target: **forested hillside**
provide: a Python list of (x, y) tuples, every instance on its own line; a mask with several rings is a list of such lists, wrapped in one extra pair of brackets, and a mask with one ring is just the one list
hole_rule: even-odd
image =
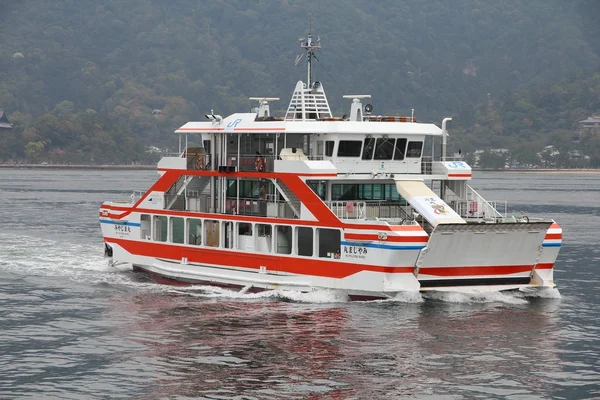
[[(543, 141), (549, 126), (536, 120), (555, 116), (556, 106), (570, 106), (571, 99), (578, 109), (560, 110), (560, 119), (553, 124), (567, 130), (575, 128), (577, 119), (598, 110), (597, 103), (579, 100), (579, 84), (557, 83), (564, 79), (584, 82), (600, 64), (598, 2), (592, 1), (533, 0), (526, 2), (483, 0), (382, 0), (370, 2), (355, 0), (308, 1), (244, 0), (107, 0), (100, 2), (93, 0), (9, 0), (0, 4), (0, 104), (16, 127), (9, 132), (0, 132), (0, 161), (21, 159), (59, 161), (126, 163), (130, 161), (146, 161), (145, 145), (173, 145), (171, 132), (189, 119), (197, 119), (211, 108), (222, 115), (252, 108), (248, 96), (275, 96), (283, 99), (273, 106), (281, 112), (286, 106), (296, 80), (304, 79), (304, 64), (294, 65), (295, 56), (301, 52), (296, 37), (306, 34), (310, 8), (314, 33), (320, 35), (323, 47), (315, 68), (315, 77), (324, 83), (334, 112), (342, 114), (348, 106), (340, 97), (348, 93), (370, 93), (378, 113), (408, 114), (413, 107), (419, 120), (440, 121), (443, 116), (453, 115), (462, 142), (469, 146), (468, 134), (481, 146), (516, 144), (520, 140)], [(539, 113), (523, 134), (520, 122), (531, 112)], [(501, 122), (501, 128), (484, 126), (495, 118)]]

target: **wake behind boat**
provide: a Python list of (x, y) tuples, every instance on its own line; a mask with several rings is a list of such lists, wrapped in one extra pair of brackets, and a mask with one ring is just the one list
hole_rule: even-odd
[[(179, 136), (179, 153), (175, 156), (163, 157), (158, 164), (159, 179), (147, 192), (134, 192), (129, 202), (104, 202), (99, 213), (106, 254), (111, 263), (132, 263), (134, 270), (149, 273), (159, 281), (178, 284), (209, 284), (249, 291), (281, 289), (303, 291), (326, 289), (339, 291), (354, 299), (386, 299), (408, 291), (495, 291), (554, 287), (553, 269), (562, 241), (562, 230), (553, 220), (506, 216), (506, 205), (501, 213), (496, 203), (487, 201), (468, 184), (472, 177), (470, 166), (461, 159), (446, 158), (446, 118), (441, 125), (418, 123), (414, 117), (374, 115), (372, 105), (363, 103), (370, 95), (346, 95), (351, 104), (348, 115), (333, 117), (322, 83), (312, 80), (312, 57), (321, 44), (310, 35), (300, 40), (308, 62), (307, 82), (298, 81), (284, 117), (271, 116), (269, 104), (278, 98), (253, 98), (259, 105), (249, 113), (236, 113), (225, 118), (209, 113), (205, 122), (189, 122), (175, 131)], [(442, 144), (439, 158), (423, 156), (425, 137)]]

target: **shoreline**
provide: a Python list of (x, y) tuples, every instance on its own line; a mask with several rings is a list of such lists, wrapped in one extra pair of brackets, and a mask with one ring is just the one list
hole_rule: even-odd
[(542, 174), (600, 174), (600, 169), (543, 169), (500, 169), (496, 170), (486, 169), (473, 169), (472, 172), (488, 172), (511, 173), (519, 173)]
[(113, 170), (154, 170), (158, 167), (155, 165), (123, 165), (101, 164), (97, 165), (89, 164), (49, 164), (45, 165), (39, 164), (0, 164), (0, 169), (91, 169), (102, 170), (106, 169)]
[[(156, 170), (157, 164), (147, 165), (129, 165), (97, 164), (99, 165), (91, 164), (12, 164), (0, 163), (0, 169), (91, 169), (102, 170), (106, 169), (111, 170)], [(557, 174), (600, 174), (600, 169), (544, 169), (541, 168), (537, 169), (472, 169), (473, 172), (518, 173)]]

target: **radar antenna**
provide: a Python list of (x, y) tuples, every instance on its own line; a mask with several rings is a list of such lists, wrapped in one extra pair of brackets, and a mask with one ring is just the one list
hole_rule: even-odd
[[(309, 12), (309, 30), (308, 34), (306, 38), (302, 37), (298, 38), (302, 48), (306, 49), (307, 61), (307, 88), (311, 88), (312, 82), (312, 61), (313, 57), (318, 61), (317, 56), (313, 53), (317, 50), (321, 48), (319, 35), (315, 41), (312, 37), (312, 12)], [(297, 58), (296, 63), (300, 60)]]

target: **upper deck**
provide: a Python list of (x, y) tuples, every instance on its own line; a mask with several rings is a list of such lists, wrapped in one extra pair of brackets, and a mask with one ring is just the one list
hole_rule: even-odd
[[(425, 137), (440, 138), (444, 131), (434, 124), (411, 122), (398, 122), (390, 117), (364, 116), (361, 121), (343, 120), (265, 120), (254, 113), (238, 113), (225, 118), (216, 116), (205, 122), (189, 122), (174, 132), (185, 135), (194, 134), (201, 134), (204, 151), (203, 157), (207, 160), (201, 168), (211, 165), (221, 165), (234, 166), (237, 171), (252, 171), (257, 153), (265, 160), (267, 170), (275, 171), (275, 160), (282, 160), (281, 154), (290, 149), (298, 155), (297, 160), (324, 160), (332, 163), (340, 177), (355, 178), (366, 178), (389, 177), (393, 174), (425, 175), (430, 179), (471, 179), (471, 168), (463, 160), (435, 160), (423, 155)], [(214, 148), (221, 154), (221, 161), (213, 160)], [(411, 116), (403, 120), (414, 120)]]

